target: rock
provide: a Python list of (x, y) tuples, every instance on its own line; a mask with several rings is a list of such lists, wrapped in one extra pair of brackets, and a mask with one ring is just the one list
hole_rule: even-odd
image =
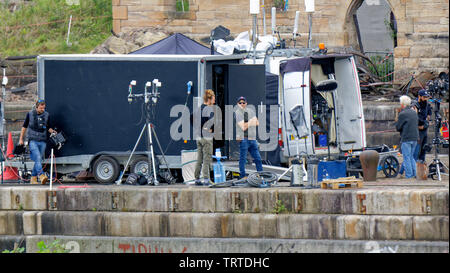
[(94, 54), (127, 54), (134, 51), (138, 49), (149, 45), (161, 40), (173, 34), (160, 28), (148, 27), (131, 30), (127, 32), (121, 32), (108, 38), (104, 43), (98, 46), (92, 51), (89, 53)]

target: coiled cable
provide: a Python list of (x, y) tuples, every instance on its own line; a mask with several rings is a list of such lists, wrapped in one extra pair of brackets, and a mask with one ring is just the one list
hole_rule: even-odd
[(247, 180), (248, 184), (253, 187), (270, 187), (270, 184), (276, 181), (277, 180), (277, 176), (275, 173), (267, 171), (263, 171), (261, 172), (252, 173), (248, 176)]

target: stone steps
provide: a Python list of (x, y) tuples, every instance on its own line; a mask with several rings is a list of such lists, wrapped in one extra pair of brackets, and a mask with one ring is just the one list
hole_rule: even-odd
[(86, 211), (80, 212), (67, 211), (61, 212), (46, 211), (36, 212), (11, 211), (0, 211), (0, 235), (44, 235), (87, 236), (148, 237), (177, 237), (200, 238), (262, 238), (295, 239), (359, 240), (407, 240), (430, 241), (449, 241), (448, 216), (407, 216), (361, 215), (305, 214), (279, 214), (199, 213), (101, 212)]
[(448, 253), (449, 249), (448, 242), (422, 241), (395, 241), (351, 240), (319, 240), (297, 239), (273, 239), (267, 238), (263, 239), (241, 238), (187, 238), (179, 237), (175, 238), (159, 237), (122, 237), (100, 236), (59, 236), (31, 235), (29, 236), (6, 236), (0, 237), (0, 249), (13, 249), (15, 243), (20, 244), (19, 247), (26, 247), (28, 253), (34, 253), (38, 251), (37, 242), (44, 241), (47, 245), (56, 240), (58, 240), (74, 253), (190, 253), (365, 253), (369, 252), (382, 253)]
[(219, 213), (273, 213), (277, 209), (287, 213), (369, 215), (449, 215), (449, 193), (443, 182), (435, 182), (433, 188), (420, 187), (433, 182), (424, 182), (416, 187), (378, 188), (367, 187), (359, 189), (333, 190), (315, 189), (304, 189), (289, 187), (272, 187), (267, 189), (253, 188), (215, 188), (189, 187), (182, 185), (175, 185), (171, 187), (152, 187), (120, 185), (93, 186), (89, 188), (72, 188), (58, 189), (58, 184), (54, 185), (54, 191), (50, 191), (48, 186), (24, 186), (18, 187), (4, 186), (0, 187), (0, 210), (53, 211), (89, 211), (134, 212), (177, 212), (184, 213), (188, 212)]

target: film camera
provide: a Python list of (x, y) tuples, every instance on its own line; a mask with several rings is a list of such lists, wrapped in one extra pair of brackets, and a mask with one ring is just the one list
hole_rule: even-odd
[(434, 98), (444, 97), (448, 91), (449, 89), (449, 76), (447, 73), (443, 72), (438, 75), (440, 76), (436, 78), (436, 79), (428, 81), (427, 85), (427, 89), (430, 94)]
[(66, 137), (65, 137), (63, 132), (61, 131), (62, 132), (52, 133), (49, 137), (50, 143), (56, 147), (57, 147), (58, 150), (63, 146), (66, 141)]

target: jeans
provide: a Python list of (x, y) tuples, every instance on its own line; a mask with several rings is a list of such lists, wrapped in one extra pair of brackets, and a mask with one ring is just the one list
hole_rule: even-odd
[(414, 159), (414, 154), (417, 143), (417, 141), (409, 141), (401, 143), (401, 147), (403, 156), (403, 164), (405, 172), (405, 177), (408, 178), (412, 178), (416, 176), (416, 163)]
[(34, 166), (32, 170), (32, 176), (37, 176), (42, 174), (43, 173), (42, 166), (42, 162), (44, 155), (46, 147), (46, 142), (41, 141), (37, 141), (31, 140), (29, 142), (30, 156), (31, 160), (35, 162)]
[(256, 140), (252, 140), (244, 139), (240, 141), (240, 156), (239, 161), (240, 179), (247, 175), (245, 172), (245, 166), (247, 159), (247, 152), (250, 152), (251, 156), (252, 156), (258, 172), (264, 171), (263, 170), (261, 157), (258, 149), (258, 145)]
[(424, 147), (427, 143), (428, 139), (427, 136), (427, 132), (426, 130), (424, 131), (419, 131), (419, 135), (420, 139), (419, 143), (416, 146), (414, 154), (414, 158), (417, 162), (419, 160), (421, 161), (425, 161), (426, 152), (424, 151)]

